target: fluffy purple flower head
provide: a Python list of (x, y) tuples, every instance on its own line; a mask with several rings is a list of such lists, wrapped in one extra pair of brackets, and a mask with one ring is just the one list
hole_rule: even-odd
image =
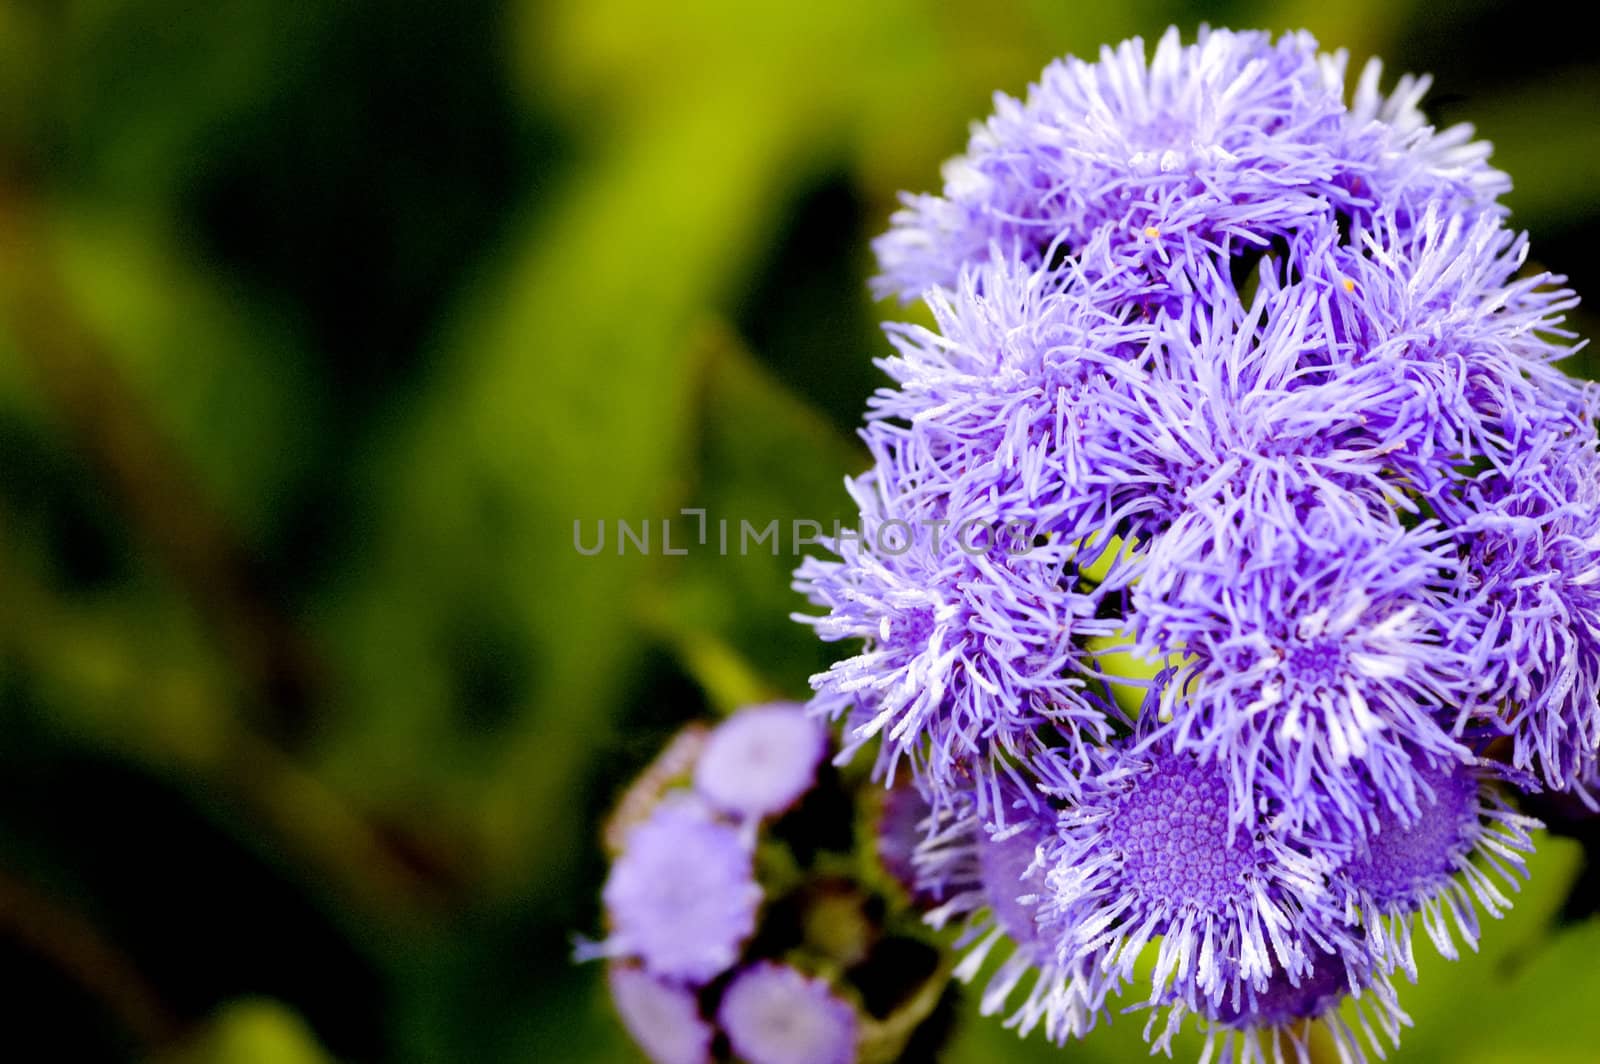
[(1295, 981), (1309, 970), (1315, 947), (1328, 950), (1341, 919), (1323, 888), (1329, 855), (1313, 840), (1288, 832), (1282, 822), (1262, 825), (1252, 834), (1229, 819), (1230, 778), (1222, 767), (1148, 742), (1144, 745), (1108, 749), (1097, 772), (1085, 778), (1059, 817), (1056, 838), (1042, 848), (1045, 888), (1037, 919), (1040, 933), (1052, 936), (1062, 969), (1075, 970), (1088, 963), (1103, 980), (1083, 993), (1095, 1007), (1134, 978), (1135, 963), (1146, 946), (1158, 941), (1149, 1002), (1180, 1001), (1192, 1009), (1236, 1001), (1246, 989), (1264, 990), (1276, 975)]
[(1197, 750), (1226, 769), (1234, 818), (1250, 827), (1266, 804), (1314, 824), (1332, 816), (1360, 825), (1367, 813), (1362, 786), (1368, 781), (1403, 810), (1417, 808), (1416, 754), (1429, 762), (1456, 762), (1466, 754), (1433, 716), (1460, 704), (1467, 681), (1460, 662), (1448, 649), (1440, 591), (1450, 585), (1453, 563), (1446, 540), (1433, 530), (1380, 521), (1346, 499), (1339, 504), (1265, 514), (1234, 506), (1196, 508), (1152, 547), (1148, 567), (1133, 597), (1135, 627), (1151, 655), (1184, 658), (1162, 691), (1160, 717), (1171, 721), (1178, 748)]
[(738, 1058), (751, 1064), (853, 1064), (857, 1058), (858, 1014), (853, 1006), (836, 996), (824, 980), (809, 978), (789, 965), (761, 962), (738, 973), (725, 990), (719, 1008), (719, 1024)]
[(638, 968), (614, 963), (608, 970), (608, 983), (613, 1003), (626, 1030), (653, 1064), (710, 1064), (714, 1030), (700, 1015), (697, 997), (692, 989), (662, 979)]
[(1516, 813), (1506, 804), (1487, 766), (1459, 765), (1448, 771), (1431, 770), (1421, 774), (1430, 796), (1417, 814), (1408, 818), (1383, 806), (1375, 830), (1364, 839), (1356, 853), (1334, 878), (1335, 888), (1346, 892), (1352, 919), (1365, 927), (1371, 956), (1378, 965), (1403, 968), (1414, 981), (1416, 972), (1411, 933), (1414, 919), (1419, 919), (1441, 955), (1454, 960), (1458, 956), (1451, 925), (1470, 948), (1477, 949), (1479, 908), (1497, 918), (1511, 903), (1495, 879), (1514, 890), (1526, 875), (1523, 858), (1533, 848), (1529, 832), (1541, 825), (1534, 819)]
[[(947, 171), (944, 194), (909, 198), (878, 245), (881, 292), (926, 299), (934, 327), (890, 326), (891, 356), (863, 432), (874, 467), (850, 484), (865, 526), (952, 527), (969, 520), (1022, 531), (1023, 550), (965, 550), (922, 534), (891, 550), (868, 535), (831, 544), (837, 560), (807, 560), (796, 582), (824, 615), (807, 619), (825, 640), (860, 640), (860, 651), (814, 679), (813, 712), (848, 721), (847, 753), (878, 740), (878, 778), (906, 764), (931, 807), (916, 863), (937, 922), (963, 922), (966, 977), (1002, 950), (983, 1008), (1000, 1012), (1032, 977), (1011, 1022), (1062, 1037), (1085, 1033), (1150, 960), (1148, 1005), (1167, 1017), (1157, 1048), (1193, 1013), (1225, 1060), (1306, 1057), (1305, 1025), (1325, 1019), (1346, 1062), (1395, 1040), (1404, 1021), (1388, 981), (1397, 968), (1413, 973), (1410, 927), (1418, 918), (1445, 955), (1476, 941), (1478, 910), (1499, 914), (1532, 840), (1501, 790), (1581, 790), (1600, 775), (1600, 396), (1558, 366), (1576, 347), (1562, 320), (1577, 300), (1557, 276), (1527, 272), (1528, 246), (1495, 200), (1509, 185), (1465, 126), (1436, 132), (1417, 109), (1427, 80), (1405, 78), (1386, 96), (1373, 64), (1348, 88), (1343, 55), (1321, 56), (1310, 36), (1202, 31), (1191, 45), (1169, 32), (1150, 57), (1139, 40), (1052, 65), (1023, 101), (1004, 99)], [(1365, 1040), (1335, 1010), (1355, 997)]]
[(1357, 221), (1378, 204), (1419, 211), (1428, 202), (1448, 203), (1457, 210), (1486, 211), (1510, 183), (1486, 163), (1488, 151), (1462, 126), (1436, 134), (1416, 109), (1427, 82), (1404, 78), (1390, 98), (1378, 92), (1379, 67), (1370, 64), (1346, 106), (1344, 55), (1322, 56), (1308, 33), (1272, 40), (1267, 34), (1204, 30), (1186, 46), (1174, 28), (1162, 37), (1152, 57), (1138, 38), (1102, 51), (1098, 64), (1069, 57), (1049, 66), (1023, 102), (999, 95), (994, 115), (974, 132), (967, 154), (946, 164), (943, 196), (910, 196), (876, 247), (883, 272), (876, 283), (880, 293), (915, 298), (934, 286), (952, 286), (962, 266), (985, 256), (992, 244), (1030, 265), (1043, 265), (1057, 246), (1087, 262), (1082, 250), (1098, 235), (1110, 236), (1096, 269), (1129, 280), (1162, 272), (1168, 263), (1209, 253), (1223, 258), (1342, 215)]
[(1480, 686), (1474, 722), (1509, 734), (1513, 739), (1512, 762), (1517, 768), (1533, 773), (1555, 790), (1574, 788), (1593, 768), (1600, 743), (1600, 463), (1591, 437), (1578, 445), (1560, 437), (1546, 437), (1545, 446), (1528, 449), (1504, 481), (1487, 485), (1493, 495), (1462, 521), (1461, 539), (1466, 557), (1463, 620), (1466, 651)]
[[(1111, 441), (1087, 460), (1112, 473), (1107, 514), (1117, 531), (1144, 545), (1157, 540), (1181, 517), (1199, 505), (1227, 506), (1248, 513), (1297, 513), (1327, 494), (1349, 495), (1352, 504), (1385, 513), (1404, 499), (1385, 456), (1393, 449), (1370, 411), (1414, 390), (1381, 374), (1356, 379), (1328, 361), (1339, 348), (1325, 315), (1328, 293), (1316, 284), (1282, 284), (1275, 271), (1263, 266), (1258, 289), (1248, 303), (1203, 262), (1194, 278), (1203, 290), (1154, 322), (1137, 374), (1101, 400)], [(1307, 237), (1291, 250), (1313, 256), (1317, 246)]]
[[(1586, 432), (1587, 396), (1550, 366), (1564, 350), (1543, 338), (1566, 301), (1533, 283), (1503, 284), (1525, 247), (1494, 235), (1492, 219), (1446, 225), (1431, 211), (1405, 231), (1387, 210), (1361, 257), (1329, 233), (1292, 237), (1285, 262), (1263, 261), (1257, 291), (1247, 304), (1208, 259), (1184, 267), (1195, 291), (1153, 320), (1107, 317), (1117, 298), (1067, 267), (1049, 275), (998, 262), (967, 269), (955, 293), (931, 295), (941, 332), (905, 328), (895, 338), (901, 354), (883, 364), (901, 387), (879, 393), (867, 435), (877, 466), (854, 486), (864, 526), (959, 527), (964, 517), (1033, 531), (1034, 549), (982, 565), (951, 541), (924, 535), (906, 552), (848, 541), (839, 562), (807, 562), (797, 585), (832, 614), (813, 621), (825, 638), (862, 637), (868, 651), (819, 678), (817, 707), (835, 716), (865, 709), (856, 743), (888, 727), (890, 763), (908, 753), (943, 793), (951, 770), (984, 778), (993, 755), (1026, 760), (1046, 723), (1074, 744), (1103, 739), (1109, 714), (1082, 678), (1095, 670), (1083, 657), (1041, 676), (1036, 666), (1071, 659), (1073, 647), (1119, 628), (1105, 613), (1106, 597), (1141, 579), (1131, 620), (1151, 658), (1182, 657), (1186, 638), (1227, 643), (1231, 656), (1284, 640), (1262, 629), (1284, 623), (1275, 596), (1290, 595), (1305, 612), (1365, 624), (1401, 675), (1362, 678), (1385, 703), (1366, 713), (1367, 690), (1331, 692), (1348, 710), (1307, 740), (1323, 752), (1290, 764), (1283, 746), (1298, 741), (1298, 721), (1289, 719), (1271, 756), (1297, 816), (1309, 770), (1330, 759), (1343, 766), (1380, 741), (1365, 771), (1381, 778), (1408, 770), (1410, 745), (1453, 760), (1459, 722), (1441, 707), (1471, 706), (1462, 678), (1462, 635), (1473, 623), (1440, 615), (1460, 567), (1453, 538), (1422, 519), (1418, 496), (1439, 514), (1455, 514), (1475, 463), (1504, 464), (1517, 439), (1496, 422), (1507, 408), (1553, 411), (1530, 419), (1562, 438)], [(1256, 673), (1221, 685), (1172, 684), (1165, 708), (1199, 690), (1203, 703), (1184, 719), (1181, 739), (1211, 751), (1236, 738), (1242, 709), (1284, 688)], [(1086, 589), (1074, 569), (1087, 544), (1127, 537), (1140, 549), (1107, 586)], [(1274, 582), (1328, 551), (1347, 555), (1345, 569), (1293, 587)], [(1385, 597), (1363, 615), (1358, 602), (1365, 579), (1379, 579)], [(1266, 540), (1272, 565), (1235, 565)], [(1249, 781), (1240, 781), (1235, 813), (1250, 817)], [(1347, 792), (1360, 785), (1359, 772), (1333, 778)], [(1396, 801), (1411, 803), (1415, 787), (1399, 779)], [(1251, 761), (1257, 747), (1235, 746), (1227, 756)], [(1359, 554), (1371, 543), (1390, 544), (1368, 560)], [(1459, 265), (1478, 251), (1479, 269)], [(1396, 248), (1418, 248), (1415, 263)]]
[(1561, 317), (1577, 300), (1552, 274), (1519, 275), (1528, 255), (1527, 241), (1492, 217), (1466, 218), (1444, 214), (1434, 205), (1419, 217), (1404, 219), (1385, 209), (1347, 240), (1324, 240), (1288, 264), (1304, 278), (1290, 287), (1333, 294), (1320, 300), (1324, 350), (1301, 393), (1358, 415), (1353, 427), (1341, 427), (1335, 439), (1342, 457), (1378, 474), (1397, 492), (1389, 500), (1401, 512), (1432, 512), (1446, 527), (1461, 527), (1523, 476), (1533, 455), (1552, 446), (1593, 438), (1594, 388), (1565, 376), (1555, 364), (1574, 350)]
[(700, 795), (719, 809), (734, 816), (758, 819), (779, 814), (793, 805), (815, 783), (817, 770), (827, 750), (827, 731), (797, 703), (774, 703), (744, 708), (718, 726), (709, 737), (694, 769), (694, 784)]
[(826, 640), (862, 639), (863, 650), (814, 678), (813, 711), (835, 718), (853, 715), (845, 753), (882, 733), (885, 776), (904, 758), (928, 785), (936, 807), (968, 787), (975, 775), (985, 782), (978, 799), (988, 808), (997, 778), (993, 764), (1026, 760), (1057, 735), (1075, 744), (1105, 734), (1110, 707), (1089, 687), (1090, 666), (1077, 638), (1114, 630), (1096, 619), (1094, 596), (1068, 588), (1075, 549), (1055, 542), (1016, 556), (1007, 547), (1002, 516), (994, 511), (920, 507), (915, 491), (898, 478), (892, 452), (882, 451), (879, 468), (849, 485), (863, 512), (863, 534), (831, 544), (840, 561), (806, 560), (796, 574), (796, 587), (829, 613), (822, 617), (797, 616)]
[(633, 828), (604, 885), (602, 897), (612, 934), (597, 948), (602, 956), (636, 958), (653, 974), (694, 985), (707, 983), (736, 963), (742, 944), (753, 932), (762, 893), (754, 878), (751, 850), (736, 829), (715, 819), (694, 799), (664, 800), (646, 821)]
[(985, 503), (1004, 516), (1024, 515), (1034, 532), (1059, 534), (1069, 542), (1116, 521), (1112, 489), (1128, 482), (1132, 472), (1116, 468), (1117, 424), (1103, 414), (1109, 401), (1141, 380), (1140, 367), (1156, 326), (1118, 314), (1110, 293), (1074, 268), (1037, 272), (1002, 257), (964, 268), (954, 293), (928, 293), (937, 329), (891, 324), (886, 328), (897, 355), (878, 363), (898, 385), (873, 396), (868, 438), (893, 448), (907, 481), (934, 506)]

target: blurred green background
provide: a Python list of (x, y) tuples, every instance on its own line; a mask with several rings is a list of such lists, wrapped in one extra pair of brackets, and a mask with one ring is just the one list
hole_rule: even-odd
[[(795, 623), (786, 556), (578, 555), (572, 522), (660, 520), (692, 506), (729, 521), (848, 517), (839, 480), (865, 463), (852, 435), (886, 349), (863, 281), (898, 188), (929, 189), (996, 89), (1019, 93), (1050, 57), (1179, 23), (1311, 28), (1324, 43), (1435, 74), (1434, 117), (1475, 121), (1517, 183), (1511, 202), (1539, 260), (1600, 300), (1600, 67), (1592, 37), (1512, 3), (1077, 4), (828, 0), (756, 11), (742, 3), (286, 0), (0, 0), (0, 987), (0, 1056), (17, 1060), (629, 1062), (594, 968), (568, 964), (570, 934), (598, 930), (599, 820), (622, 784), (681, 721), (768, 694), (800, 695), (829, 654)], [(1513, 917), (1488, 929), (1482, 957), (1461, 965), (1425, 964), (1402, 1061), (1600, 1061), (1600, 944), (1582, 838), (1549, 840)], [(1138, 1059), (1137, 1021), (1067, 1052), (968, 1024), (950, 1061)]]

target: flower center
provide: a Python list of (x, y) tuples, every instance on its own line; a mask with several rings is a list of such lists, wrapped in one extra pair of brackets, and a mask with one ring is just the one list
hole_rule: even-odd
[(1241, 832), (1231, 832), (1228, 821), (1229, 799), (1227, 781), (1215, 765), (1201, 765), (1188, 758), (1167, 755), (1156, 758), (1148, 775), (1141, 777), (1125, 796), (1108, 823), (1110, 841), (1123, 855), (1123, 877), (1129, 889), (1157, 903), (1191, 903), (1216, 912), (1243, 896), (1245, 879), (1257, 869), (1258, 861), (1248, 836)]
[(1301, 682), (1323, 686), (1337, 686), (1345, 672), (1345, 655), (1343, 646), (1340, 640), (1328, 637), (1290, 647), (1287, 652), (1285, 667), (1290, 676)]
[(1419, 819), (1408, 825), (1385, 806), (1380, 817), (1379, 830), (1368, 839), (1366, 853), (1351, 861), (1348, 872), (1354, 882), (1371, 893), (1378, 904), (1408, 900), (1433, 889), (1454, 872), (1458, 859), (1472, 847), (1471, 832), (1477, 817), (1477, 782), (1470, 769), (1463, 767), (1450, 774), (1429, 771), (1424, 776), (1436, 795), (1435, 803), (1423, 808)]

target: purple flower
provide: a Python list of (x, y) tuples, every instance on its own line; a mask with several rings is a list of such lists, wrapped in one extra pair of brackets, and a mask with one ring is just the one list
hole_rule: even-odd
[[(823, 615), (804, 619), (824, 638), (861, 646), (813, 682), (812, 712), (848, 722), (844, 755), (876, 742), (876, 779), (907, 766), (930, 807), (914, 862), (935, 923), (961, 922), (964, 978), (999, 957), (982, 1008), (1060, 1038), (1084, 1034), (1153, 954), (1148, 998), (1159, 1049), (1193, 1013), (1223, 1059), (1306, 1058), (1306, 1024), (1323, 1018), (1347, 1062), (1394, 1042), (1406, 1021), (1389, 982), (1396, 967), (1415, 975), (1410, 927), (1416, 916), (1447, 957), (1476, 940), (1479, 911), (1502, 912), (1532, 841), (1508, 795), (1543, 787), (1586, 795), (1600, 771), (1600, 389), (1568, 379), (1559, 363), (1577, 347), (1562, 318), (1577, 302), (1558, 277), (1525, 271), (1529, 249), (1496, 200), (1509, 186), (1466, 126), (1436, 132), (1417, 110), (1427, 79), (1403, 78), (1387, 97), (1372, 63), (1347, 95), (1344, 55), (1322, 56), (1310, 36), (1202, 31), (1191, 45), (1170, 31), (1150, 57), (1139, 40), (1050, 66), (1023, 102), (1004, 98), (947, 171), (943, 195), (909, 197), (878, 246), (881, 291), (925, 298), (933, 326), (890, 325), (893, 350), (863, 433), (874, 465), (849, 485), (865, 532), (829, 544), (834, 560), (807, 559), (795, 582)], [(949, 532), (971, 522), (1013, 533), (972, 550)], [(1355, 997), (1354, 1026), (1336, 1011)]]
[(775, 815), (791, 807), (816, 782), (816, 773), (827, 747), (826, 729), (806, 714), (805, 707), (792, 702), (746, 707), (719, 725), (708, 738), (694, 771), (695, 787), (707, 801), (729, 814), (757, 819)]
[(1387, 807), (1380, 808), (1377, 826), (1335, 878), (1336, 887), (1346, 892), (1353, 919), (1364, 925), (1374, 963), (1403, 968), (1414, 981), (1416, 973), (1411, 934), (1416, 914), (1442, 956), (1457, 959), (1452, 925), (1469, 947), (1476, 949), (1478, 930), (1477, 907), (1497, 918), (1511, 903), (1494, 880), (1498, 878), (1514, 890), (1526, 872), (1522, 857), (1534, 849), (1529, 833), (1539, 822), (1509, 809), (1486, 767), (1459, 765), (1448, 771), (1429, 771), (1422, 774), (1431, 796), (1417, 815), (1406, 818)]
[(1578, 446), (1560, 437), (1547, 437), (1542, 447), (1530, 448), (1503, 483), (1489, 486), (1495, 495), (1463, 518), (1459, 536), (1466, 554), (1462, 615), (1463, 644), (1479, 686), (1474, 723), (1512, 735), (1514, 766), (1536, 774), (1554, 790), (1572, 789), (1593, 766), (1600, 746), (1600, 463), (1591, 434)]
[(788, 965), (764, 962), (741, 971), (725, 989), (718, 1012), (719, 1024), (736, 1056), (750, 1064), (853, 1064), (857, 1057), (858, 1017), (854, 1007), (837, 997), (824, 980), (809, 978)]
[(1195, 508), (1154, 545), (1134, 600), (1134, 626), (1149, 654), (1184, 658), (1161, 692), (1161, 717), (1173, 723), (1176, 746), (1216, 759), (1230, 779), (1230, 802), (1235, 820), (1253, 826), (1264, 800), (1314, 824), (1333, 817), (1359, 825), (1367, 813), (1364, 788), (1369, 780), (1398, 809), (1416, 809), (1419, 790), (1414, 757), (1449, 764), (1467, 753), (1436, 720), (1466, 699), (1463, 664), (1447, 645), (1444, 593), (1451, 585), (1454, 562), (1445, 537), (1424, 526), (1413, 529), (1374, 518), (1358, 504), (1332, 496), (1316, 508), (1263, 513), (1245, 503)]
[(1139, 379), (1138, 361), (1153, 331), (1149, 323), (1125, 323), (1108, 314), (1097, 294), (1063, 276), (1027, 272), (1001, 260), (964, 273), (955, 299), (936, 292), (929, 299), (940, 329), (937, 333), (911, 326), (888, 328), (899, 355), (880, 364), (900, 386), (875, 395), (867, 439), (874, 451), (894, 456), (896, 492), (916, 497), (923, 520), (952, 519), (951, 532), (959, 532), (961, 518), (1015, 523), (1024, 535), (1053, 535), (1069, 545), (1115, 522), (1116, 490), (1130, 478), (1116, 465), (1116, 425), (1103, 414), (1111, 397)]
[[(1415, 509), (1396, 482), (1392, 440), (1371, 412), (1386, 405), (1402, 405), (1416, 393), (1411, 384), (1380, 373), (1357, 375), (1329, 361), (1341, 348), (1326, 318), (1328, 291), (1315, 284), (1281, 284), (1273, 271), (1264, 269), (1254, 298), (1247, 304), (1219, 277), (1202, 269), (1203, 298), (1190, 299), (1152, 323), (1136, 374), (1125, 374), (1117, 387), (1095, 397), (1106, 440), (1085, 459), (1110, 478), (1102, 511), (1110, 527), (1142, 544), (1158, 540), (1178, 518), (1200, 504), (1228, 505), (1253, 513), (1295, 514), (1328, 495), (1349, 496), (1351, 505), (1387, 515), (1396, 507)], [(1293, 245), (1297, 255), (1314, 256), (1317, 243), (1307, 237)], [(1105, 535), (1104, 526), (1087, 531)]]
[(1095, 1007), (1133, 978), (1135, 963), (1146, 946), (1157, 942), (1150, 1003), (1169, 997), (1195, 1009), (1237, 1000), (1247, 988), (1263, 991), (1277, 975), (1294, 982), (1309, 971), (1316, 950), (1330, 950), (1343, 921), (1324, 888), (1329, 856), (1319, 844), (1269, 821), (1250, 833), (1229, 820), (1230, 778), (1222, 767), (1149, 744), (1108, 749), (1097, 772), (1078, 781), (1078, 792), (1059, 815), (1058, 837), (1042, 848), (1045, 889), (1037, 920), (1040, 934), (1051, 936), (1064, 971), (1090, 966), (1099, 980), (1081, 993)]
[(1508, 470), (1532, 439), (1549, 431), (1564, 436), (1588, 433), (1593, 386), (1570, 379), (1553, 365), (1573, 351), (1561, 318), (1578, 300), (1548, 273), (1518, 276), (1528, 257), (1527, 238), (1504, 228), (1499, 218), (1446, 215), (1433, 204), (1419, 219), (1382, 209), (1347, 243), (1333, 243), (1300, 261), (1312, 287), (1336, 294), (1325, 306), (1335, 382), (1379, 391), (1361, 404), (1367, 433), (1382, 445), (1381, 456), (1396, 477), (1438, 500), (1438, 508), (1453, 515), (1473, 506), (1478, 469)]
[(1102, 51), (1098, 64), (1070, 58), (1051, 64), (1023, 102), (999, 95), (994, 115), (974, 132), (966, 155), (946, 163), (943, 196), (910, 196), (876, 247), (883, 272), (876, 283), (879, 293), (915, 298), (934, 286), (952, 286), (962, 266), (986, 255), (991, 244), (1031, 265), (1044, 264), (1057, 247), (1079, 256), (1097, 235), (1111, 235), (1099, 271), (1134, 278), (1204, 253), (1226, 258), (1337, 216), (1359, 220), (1377, 204), (1417, 211), (1434, 201), (1458, 211), (1486, 212), (1510, 183), (1487, 164), (1488, 146), (1472, 142), (1468, 126), (1435, 133), (1416, 108), (1427, 81), (1404, 78), (1389, 99), (1377, 90), (1379, 67), (1369, 64), (1347, 109), (1343, 54), (1321, 57), (1311, 36), (1202, 30), (1194, 44), (1183, 45), (1175, 28), (1166, 33), (1149, 59), (1139, 38)]
[(601, 956), (638, 958), (651, 973), (695, 985), (706, 983), (735, 964), (742, 944), (753, 931), (762, 894), (753, 877), (752, 855), (736, 829), (715, 819), (693, 799), (667, 799), (627, 836), (625, 849), (613, 865), (602, 895), (612, 935), (596, 949)]
[(797, 573), (795, 585), (829, 613), (822, 617), (797, 616), (827, 640), (862, 639), (862, 651), (812, 679), (817, 691), (812, 710), (834, 718), (854, 714), (846, 752), (882, 733), (886, 776), (904, 758), (929, 784), (936, 806), (965, 787), (975, 771), (992, 783), (987, 767), (997, 760), (1024, 760), (1058, 736), (1078, 746), (1105, 734), (1110, 706), (1089, 687), (1092, 668), (1075, 638), (1113, 630), (1095, 619), (1095, 598), (1069, 588), (1074, 547), (1054, 542), (1014, 557), (1005, 549), (1000, 515), (991, 509), (922, 508), (896, 477), (892, 454), (884, 450), (878, 470), (849, 485), (863, 513), (863, 534), (832, 544), (841, 561), (806, 560)]
[[(788, 807), (812, 785), (827, 744), (827, 730), (798, 704), (778, 703), (743, 709), (712, 730), (695, 724), (681, 732), (625, 792), (604, 836), (616, 842), (613, 864), (601, 894), (609, 937), (598, 943), (578, 939), (576, 960), (610, 959), (613, 998), (624, 1024), (651, 1060), (701, 1062), (734, 1058), (750, 1064), (851, 1064), (859, 1041), (878, 1053), (913, 1042), (927, 1051), (944, 1040), (947, 1017), (940, 1004), (950, 973), (918, 926), (923, 898), (886, 897), (866, 865), (840, 861), (849, 839), (863, 840), (863, 799), (895, 796), (849, 774), (830, 779), (825, 800), (805, 802), (777, 822), (766, 819)], [(896, 819), (909, 890), (916, 890), (910, 852), (919, 844), (929, 808), (909, 782)], [(856, 994), (878, 1010), (871, 1025), (855, 1009)], [(778, 960), (823, 971), (811, 979)], [(720, 1033), (701, 1017), (717, 1015)]]
[(614, 963), (608, 970), (608, 982), (613, 1003), (627, 1031), (653, 1064), (710, 1064), (713, 1029), (700, 1015), (696, 996), (692, 990), (657, 977), (641, 969)]

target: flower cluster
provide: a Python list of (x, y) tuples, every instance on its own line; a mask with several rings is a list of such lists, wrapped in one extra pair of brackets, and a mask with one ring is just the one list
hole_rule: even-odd
[(940, 1001), (946, 975), (932, 947), (893, 932), (882, 899), (845, 873), (853, 846), (850, 798), (826, 762), (827, 730), (797, 703), (775, 703), (744, 708), (711, 730), (693, 725), (678, 735), (624, 794), (604, 835), (614, 858), (601, 895), (608, 932), (603, 942), (579, 942), (577, 957), (608, 960), (607, 986), (619, 1017), (636, 1044), (654, 1064), (706, 1064), (733, 1059), (753, 1064), (853, 1064), (865, 1060), (890, 1060), (910, 1043)]
[(880, 293), (925, 300), (934, 326), (890, 325), (893, 354), (863, 430), (874, 466), (850, 485), (865, 527), (890, 521), (929, 532), (974, 521), (1027, 534), (974, 552), (927, 534), (894, 555), (857, 536), (802, 564), (795, 584), (822, 613), (803, 617), (826, 640), (861, 640), (860, 650), (813, 679), (815, 715), (845, 721), (845, 752), (876, 742), (876, 774), (919, 792), (928, 812), (907, 865), (935, 923), (963, 922), (967, 978), (1003, 950), (982, 1006), (1059, 1039), (1084, 1035), (1126, 994), (1151, 1009), (1147, 1037), (1162, 1048), (1192, 1016), (1222, 1060), (1305, 1059), (1308, 1024), (1323, 1019), (1348, 1062), (1397, 1039), (1405, 1019), (1390, 978), (1414, 976), (1413, 925), (1450, 957), (1508, 904), (1537, 824), (1510, 804), (1520, 792), (1586, 793), (1600, 750), (1600, 463), (1595, 393), (1556, 365), (1575, 347), (1561, 320), (1577, 299), (1552, 275), (1525, 272), (1528, 248), (1497, 199), (1510, 185), (1467, 126), (1436, 131), (1418, 110), (1427, 80), (1406, 78), (1385, 95), (1376, 62), (1347, 85), (1345, 55), (1322, 55), (1310, 36), (1204, 31), (1190, 44), (1169, 31), (1149, 56), (1140, 40), (1051, 65), (1023, 101), (1001, 97), (935, 195), (910, 196), (878, 244)]

